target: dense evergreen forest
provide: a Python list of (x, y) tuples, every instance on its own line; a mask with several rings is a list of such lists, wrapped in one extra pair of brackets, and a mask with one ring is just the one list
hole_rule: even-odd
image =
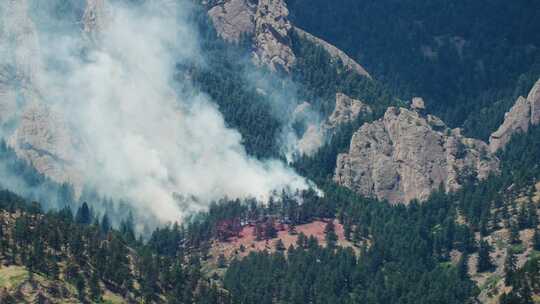
[[(202, 62), (187, 66), (178, 64), (176, 76), (180, 88), (183, 78), (189, 78), (197, 90), (206, 93), (216, 102), (227, 124), (241, 133), (247, 153), (261, 159), (281, 156), (280, 134), (291, 109), (306, 99), (325, 117), (333, 110), (336, 92), (343, 92), (370, 105), (374, 111), (342, 126), (313, 156), (299, 156), (292, 165), (297, 172), (315, 182), (319, 189), (276, 193), (266, 205), (255, 199), (223, 199), (212, 203), (207, 211), (194, 214), (180, 223), (161, 224), (136, 222), (140, 215), (126, 203), (101, 196), (98, 189), (84, 189), (79, 200), (69, 185), (57, 185), (17, 158), (3, 140), (0, 144), (0, 172), (17, 172), (17, 178), (1, 175), (0, 208), (0, 270), (21, 267), (29, 274), (25, 279), (35, 292), (37, 301), (68, 298), (79, 303), (111, 303), (111, 294), (133, 303), (198, 303), (214, 304), (282, 303), (474, 303), (481, 291), (469, 273), (469, 257), (475, 255), (478, 273), (493, 272), (496, 264), (490, 254), (494, 249), (487, 239), (504, 227), (510, 235), (504, 267), (504, 285), (511, 288), (501, 294), (500, 302), (510, 304), (533, 303), (533, 296), (540, 294), (540, 236), (537, 204), (533, 203), (534, 186), (540, 179), (540, 126), (531, 127), (527, 133), (519, 134), (497, 155), (501, 161), (501, 171), (480, 182), (475, 175), (463, 175), (464, 187), (448, 194), (442, 187), (425, 202), (413, 201), (407, 206), (361, 196), (332, 182), (337, 155), (348, 149), (352, 134), (364, 123), (379, 118), (388, 106), (404, 104), (411, 96), (425, 96), (429, 112), (439, 115), (452, 126), (464, 127), (467, 135), (485, 139), (496, 127), (518, 95), (525, 95), (540, 73), (539, 3), (531, 0), (524, 3), (496, 1), (421, 2), (410, 0), (353, 1), (287, 0), (293, 21), (299, 26), (337, 45), (364, 65), (374, 75), (374, 80), (346, 71), (340, 62), (332, 63), (326, 50), (293, 34), (292, 47), (298, 60), (289, 76), (256, 68), (249, 58), (249, 37), (245, 37), (237, 44), (227, 44), (218, 37), (203, 8), (197, 8), (191, 16), (201, 35)], [(272, 250), (253, 251), (243, 258), (217, 256), (213, 248), (237, 235), (242, 226), (253, 225), (257, 239), (269, 243), (278, 236), (274, 223), (285, 223), (292, 228), (317, 220), (325, 221), (324, 244), (312, 236), (296, 233), (297, 242), (287, 248), (278, 242)], [(532, 232), (532, 258), (517, 268), (517, 255), (525, 250), (519, 233)], [(24, 287), (11, 294), (0, 289), (0, 303), (21, 303), (27, 298)], [(354, 246), (340, 246), (332, 219), (343, 226), (344, 238)], [(60, 8), (81, 15), (81, 3)], [(0, 287), (8, 286), (0, 276)]]
[(468, 136), (484, 139), (502, 122), (504, 112), (508, 110), (517, 96), (524, 93), (536, 80), (540, 70), (540, 38), (538, 34), (540, 5), (537, 1), (469, 1), (435, 2), (410, 0), (404, 1), (387, 0), (373, 1), (340, 0), (331, 2), (322, 0), (287, 0), (291, 17), (297, 26), (334, 44), (357, 60), (379, 81), (389, 86), (396, 95), (406, 98), (421, 96), (426, 99), (429, 109), (453, 127), (464, 126)]
[[(311, 191), (293, 194), (282, 193), (267, 206), (252, 200), (221, 201), (213, 204), (208, 212), (202, 213), (183, 225), (172, 225), (155, 230), (148, 241), (136, 240), (132, 220), (125, 220), (117, 228), (113, 228), (107, 215), (96, 217), (85, 202), (74, 213), (67, 207), (59, 211), (43, 213), (37, 203), (30, 203), (8, 191), (1, 192), (0, 200), (2, 240), (0, 254), (3, 265), (25, 265), (31, 273), (76, 286), (80, 301), (99, 300), (105, 289), (136, 300), (176, 303), (306, 303), (465, 303), (477, 294), (478, 290), (467, 274), (466, 256), (478, 252), (480, 265), (488, 271), (492, 265), (489, 255), (482, 254), (491, 250), (484, 241), (477, 242), (474, 237), (476, 231), (484, 237), (501, 225), (513, 225), (515, 217), (517, 230), (533, 228), (540, 244), (536, 206), (529, 203), (519, 207), (510, 198), (529, 189), (529, 181), (539, 178), (540, 127), (530, 133), (517, 136), (500, 156), (505, 163), (500, 176), (494, 176), (484, 181), (470, 180), (470, 185), (455, 193), (445, 194), (442, 190), (433, 194), (427, 202), (420, 204), (413, 202), (407, 207), (364, 198), (329, 183), (323, 184), (324, 198)], [(298, 225), (320, 218), (336, 218), (344, 225), (345, 237), (357, 245), (358, 252), (337, 246), (332, 226), (326, 229), (327, 245), (323, 247), (312, 237), (299, 236), (296, 246), (279, 250), (273, 253), (265, 252), (252, 253), (245, 259), (230, 261), (221, 283), (205, 277), (200, 268), (209, 257), (210, 242), (218, 236), (218, 224), (224, 220), (237, 219), (245, 221), (262, 217), (274, 217)], [(536, 280), (538, 261), (533, 259), (522, 269), (516, 271), (509, 284), (515, 287), (511, 293), (504, 296), (504, 303), (526, 303), (531, 294), (539, 291)], [(463, 253), (459, 264), (449, 263), (452, 249)], [(462, 225), (455, 221), (458, 213), (466, 219)], [(8, 294), (4, 300), (15, 304), (17, 299)], [(511, 184), (517, 185), (511, 190), (503, 191)]]
[(196, 24), (201, 35), (201, 44), (203, 64), (191, 66), (178, 66), (178, 78), (180, 82), (184, 77), (188, 77), (199, 90), (206, 93), (216, 102), (228, 125), (238, 130), (242, 135), (247, 152), (260, 158), (280, 156), (282, 143), (279, 139), (280, 132), (289, 121), (295, 106), (308, 100), (324, 118), (334, 110), (336, 92), (342, 92), (367, 103), (374, 108), (373, 117), (380, 117), (388, 106), (402, 104), (399, 99), (391, 94), (390, 89), (381, 82), (375, 81), (346, 70), (340, 62), (333, 62), (328, 54), (323, 48), (293, 34), (293, 49), (299, 60), (290, 75), (269, 72), (263, 68), (256, 67), (250, 60), (250, 44), (247, 36), (237, 44), (229, 44), (219, 38), (205, 11), (201, 9), (193, 13), (193, 23)]

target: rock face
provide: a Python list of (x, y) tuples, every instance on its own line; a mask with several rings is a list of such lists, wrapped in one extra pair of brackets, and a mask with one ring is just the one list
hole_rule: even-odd
[(286, 4), (283, 0), (224, 0), (222, 1), (214, 1), (210, 3), (203, 1), (209, 8), (208, 13), (219, 36), (230, 42), (237, 43), (244, 37), (251, 39), (253, 50), (252, 56), (255, 63), (269, 67), (272, 71), (281, 70), (289, 72), (296, 60), (296, 56), (292, 50), (290, 34), (294, 31), (301, 37), (321, 46), (335, 60), (341, 61), (345, 67), (363, 76), (371, 77), (365, 69), (342, 51), (327, 42), (293, 26), (288, 17), (289, 13)]
[(540, 124), (540, 78), (533, 87), (529, 93), (527, 99), (531, 105), (531, 124), (534, 125)]
[(418, 112), (402, 108), (391, 107), (386, 112), (384, 117), (372, 123), (365, 124), (352, 136), (349, 153), (339, 154), (334, 178), (336, 182), (364, 195), (387, 200), (393, 203), (406, 203), (414, 199), (422, 201), (428, 198), (431, 192), (441, 185), (448, 191), (458, 189), (465, 179), (475, 175), (481, 179), (498, 170), (499, 160), (488, 152), (488, 146), (483, 141), (463, 137), (458, 129), (451, 130), (438, 118), (430, 115), (423, 117)]
[(255, 17), (254, 61), (259, 64), (268, 66), (270, 69), (275, 71), (281, 69), (289, 72), (295, 62), (296, 58), (291, 47), (291, 40), (289, 34), (292, 29), (292, 25), (288, 19), (289, 12), (283, 0), (260, 0)]
[(411, 107), (412, 109), (420, 111), (423, 110), (425, 110), (425, 103), (423, 99), (424, 98), (418, 97), (414, 97), (413, 99), (412, 97)]
[(37, 72), (42, 66), (39, 55), (39, 44), (35, 26), (28, 14), (28, 7), (29, 5), (27, 0), (20, 0), (16, 1), (10, 0), (0, 4), (2, 9), (1, 14), (0, 41), (0, 45), (3, 58), (0, 59), (3, 66), (2, 70), (6, 70), (6, 65), (10, 65), (12, 80), (16, 80), (18, 84), (25, 86), (31, 83), (36, 83)]
[[(77, 187), (82, 184), (82, 178), (75, 165), (76, 162), (75, 155), (77, 155), (75, 148), (78, 144), (74, 141), (74, 137), (69, 128), (62, 118), (62, 115), (54, 111), (48, 106), (39, 102), (32, 102), (26, 106), (20, 118), (19, 125), (16, 131), (9, 139), (8, 144), (13, 147), (17, 155), (21, 158), (26, 160), (40, 172), (59, 183), (70, 183)], [(76, 189), (77, 193), (81, 189)]]
[[(36, 168), (39, 172), (60, 183), (73, 183), (77, 191), (81, 184), (81, 174), (75, 170), (75, 147), (74, 138), (65, 122), (61, 119), (62, 115), (49, 108), (42, 100), (43, 87), (39, 78), (43, 69), (37, 33), (33, 22), (29, 15), (27, 0), (10, 1), (1, 4), (3, 15), (0, 22), (2, 30), (0, 40), (1, 52), (3, 56), (0, 60), (0, 121), (3, 130), (2, 136), (8, 139), (7, 143), (13, 148), (18, 157), (25, 160)], [(89, 0), (89, 6), (98, 9), (103, 2), (99, 0)], [(90, 23), (84, 25), (84, 29), (90, 29)]]
[(335, 129), (340, 125), (346, 123), (354, 121), (360, 114), (365, 114), (373, 112), (370, 107), (361, 101), (352, 98), (342, 93), (336, 93), (336, 104), (333, 113), (329, 117), (325, 125), (327, 129)]
[(0, 110), (0, 123), (3, 127), (12, 120), (16, 119), (18, 104), (26, 102), (25, 100), (31, 99), (38, 95), (40, 84), (38, 71), (43, 67), (40, 58), (39, 43), (35, 26), (28, 13), (28, 2), (24, 0), (18, 1), (7, 1), (0, 3)]
[(359, 64), (353, 59), (351, 58), (344, 52), (333, 45), (297, 27), (294, 27), (295, 32), (301, 37), (310, 41), (320, 46), (327, 51), (330, 56), (335, 60), (339, 60), (345, 67), (354, 72), (358, 74), (366, 77), (371, 78), (370, 74), (368, 73), (366, 69)]
[(106, 24), (107, 17), (106, 4), (106, 0), (87, 0), (87, 3), (83, 17), (82, 23), (83, 25), (83, 31), (87, 37), (93, 40), (98, 39), (101, 32)]
[(269, 67), (273, 71), (282, 70), (289, 72), (296, 59), (291, 47), (290, 33), (292, 29), (292, 25), (288, 19), (289, 12), (283, 0), (227, 0), (219, 3), (210, 8), (208, 13), (219, 36), (230, 42), (239, 42), (243, 36), (251, 37), (253, 48), (253, 59), (256, 64)]
[(246, 0), (232, 0), (215, 6), (210, 9), (208, 13), (219, 35), (225, 40), (231, 42), (239, 42), (242, 36), (249, 36), (253, 34), (255, 30), (255, 13), (257, 9), (257, 5)]
[(527, 132), (530, 125), (536, 125), (540, 123), (540, 78), (533, 87), (526, 98), (520, 96), (510, 111), (505, 114), (505, 118), (503, 124), (498, 129), (498, 130), (491, 134), (489, 141), (490, 143), (490, 150), (494, 153), (500, 149), (505, 147), (513, 135), (522, 132)]

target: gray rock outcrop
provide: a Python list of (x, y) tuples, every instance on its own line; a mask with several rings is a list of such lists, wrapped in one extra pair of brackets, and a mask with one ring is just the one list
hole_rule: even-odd
[(490, 144), (490, 151), (494, 153), (498, 151), (499, 149), (504, 148), (514, 134), (523, 132), (527, 132), (531, 125), (536, 125), (540, 123), (540, 78), (533, 87), (526, 98), (520, 96), (510, 110), (506, 113), (502, 125), (493, 133), (491, 135), (489, 140)]
[(208, 13), (219, 36), (225, 40), (231, 42), (239, 42), (242, 37), (246, 36), (252, 39), (253, 50), (252, 54), (254, 62), (259, 65), (265, 65), (273, 71), (282, 70), (289, 72), (296, 59), (291, 47), (290, 33), (292, 29), (292, 25), (288, 19), (289, 12), (285, 3), (283, 0), (227, 0), (216, 3), (209, 9)]
[[(40, 77), (43, 71), (38, 36), (34, 23), (29, 14), (29, 6), (26, 0), (9, 1), (1, 3), (3, 15), (1, 19), (0, 44), (2, 58), (0, 58), (0, 123), (2, 127), (2, 136), (8, 139), (7, 144), (13, 148), (17, 156), (35, 167), (37, 171), (59, 183), (72, 183), (78, 192), (81, 186), (81, 174), (75, 168), (75, 147), (74, 138), (59, 112), (52, 110), (42, 99), (43, 85)], [(101, 0), (87, 0), (99, 6)]]
[(336, 93), (336, 102), (334, 110), (327, 120), (324, 127), (327, 129), (336, 129), (339, 125), (350, 122), (354, 121), (360, 114), (367, 114), (372, 112), (371, 108), (360, 100), (354, 99), (342, 93)]
[(220, 37), (229, 42), (239, 42), (242, 36), (251, 36), (255, 31), (255, 13), (257, 9), (257, 5), (247, 0), (231, 0), (218, 5), (217, 5), (208, 10), (208, 14), (211, 19), (216, 30)]
[(352, 137), (349, 152), (338, 156), (334, 179), (338, 183), (364, 195), (387, 200), (393, 203), (406, 203), (414, 199), (422, 201), (428, 198), (431, 192), (441, 185), (448, 191), (457, 190), (466, 179), (474, 177), (481, 179), (498, 170), (499, 162), (497, 158), (489, 153), (487, 144), (482, 141), (463, 137), (458, 129), (450, 130), (440, 119), (431, 115), (423, 116), (417, 112), (402, 108), (390, 107), (382, 118), (372, 123), (364, 124)]
[(291, 35), (293, 31), (301, 37), (321, 46), (335, 61), (341, 61), (346, 68), (363, 76), (371, 78), (368, 72), (359, 64), (342, 51), (333, 45), (294, 26), (288, 19), (289, 12), (284, 0), (224, 0), (220, 1), (202, 2), (209, 7), (208, 13), (219, 36), (229, 42), (237, 43), (244, 37), (251, 39), (253, 50), (252, 54), (254, 62), (260, 65), (268, 66), (272, 71), (281, 70), (289, 72), (297, 59), (291, 47)]
[(258, 64), (267, 66), (274, 71), (281, 69), (289, 72), (294, 64), (296, 59), (291, 47), (291, 40), (289, 34), (292, 29), (292, 25), (288, 19), (289, 12), (283, 0), (259, 0), (257, 11), (255, 15), (254, 61)]
[(38, 170), (37, 171), (47, 176), (58, 183), (69, 183), (75, 186), (76, 193), (80, 193), (82, 181), (81, 173), (77, 170), (76, 161), (76, 148), (78, 144), (66, 123), (63, 119), (63, 115), (44, 104), (37, 101), (28, 104), (24, 109), (20, 118), (19, 125), (14, 133), (9, 139), (8, 143), (15, 151), (17, 156), (25, 160)]
[(87, 0), (85, 11), (82, 19), (83, 31), (87, 38), (93, 40), (99, 39), (99, 35), (103, 30), (107, 23), (107, 19), (106, 0)]
[(421, 111), (426, 109), (424, 99), (420, 97), (413, 97), (411, 103), (411, 108), (415, 110)]

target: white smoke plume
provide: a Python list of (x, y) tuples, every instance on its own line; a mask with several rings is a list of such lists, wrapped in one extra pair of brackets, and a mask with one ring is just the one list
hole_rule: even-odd
[(36, 23), (40, 44), (40, 54), (44, 67), (35, 72), (40, 75), (40, 100), (61, 112), (81, 143), (77, 147), (75, 166), (81, 171), (85, 184), (94, 187), (104, 194), (131, 202), (134, 208), (143, 214), (150, 214), (162, 221), (176, 221), (192, 211), (204, 209), (211, 201), (226, 197), (232, 198), (253, 197), (264, 199), (274, 190), (308, 188), (308, 182), (278, 160), (259, 161), (247, 155), (241, 143), (242, 139), (238, 132), (227, 127), (216, 105), (204, 94), (192, 90), (187, 76), (178, 90), (174, 78), (175, 64), (201, 61), (197, 33), (187, 20), (190, 10), (189, 4), (176, 5), (173, 1), (149, 1), (144, 5), (135, 7), (131, 5), (111, 4), (107, 6), (107, 23), (89, 48), (83, 48), (89, 42), (78, 35), (63, 35), (45, 31)]

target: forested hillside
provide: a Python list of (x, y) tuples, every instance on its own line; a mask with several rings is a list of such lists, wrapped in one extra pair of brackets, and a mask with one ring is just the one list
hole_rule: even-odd
[[(37, 82), (29, 56), (15, 56), (12, 63), (0, 59), (0, 273), (0, 303), (169, 303), (232, 304), (475, 303), (540, 304), (540, 123), (533, 118), (540, 115), (540, 1), (502, 1), (334, 0), (235, 0), (213, 1), (177, 0), (57, 1), (50, 5), (33, 0), (12, 10), (17, 27), (0, 20), (1, 51), (5, 40), (35, 44), (33, 17), (47, 25), (46, 31), (75, 36), (83, 32), (75, 59), (83, 71), (107, 70), (106, 77), (92, 77), (78, 89), (99, 83), (91, 95), (112, 90), (112, 104), (128, 108), (142, 107), (149, 111), (173, 100), (174, 105), (158, 115), (118, 111), (99, 98), (96, 106), (114, 110), (103, 120), (91, 115), (91, 131), (126, 144), (107, 141), (104, 149), (113, 161), (94, 160), (92, 141), (79, 138), (74, 146), (91, 155), (62, 158), (70, 142), (51, 111), (24, 114), (33, 124), (17, 128), (18, 107), (12, 116), (4, 115), (10, 105), (56, 98)], [(395, 149), (396, 154), (412, 156), (426, 162), (405, 167), (410, 171), (436, 168), (439, 162), (452, 160), (456, 175), (444, 177), (460, 185), (453, 190), (433, 181), (425, 200), (389, 201), (350, 190), (335, 180), (338, 157), (356, 144), (360, 155), (384, 140), (394, 145), (385, 128), (426, 137), (421, 146), (409, 143)], [(126, 32), (135, 36), (127, 45), (136, 49), (164, 33), (166, 43), (148, 58), (126, 49), (100, 54), (99, 39), (119, 40)], [(68, 182), (57, 182), (46, 173), (81, 161), (91, 163), (81, 175), (92, 175), (94, 183), (78, 188)], [(180, 35), (181, 47), (172, 47), (177, 37), (159, 19), (140, 8), (170, 9), (182, 3), (181, 29), (192, 35)], [(161, 83), (162, 70), (147, 75), (142, 72), (161, 55), (167, 57), (170, 47), (174, 53), (171, 78)], [(313, 153), (287, 152), (289, 141), (307, 140), (311, 130), (319, 144)], [(514, 105), (502, 134), (511, 140), (490, 151), (487, 141)], [(370, 73), (360, 73), (327, 49), (319, 37), (341, 49)], [(123, 64), (84, 66), (123, 58), (124, 52), (137, 59), (124, 71)], [(197, 189), (208, 180), (204, 191), (222, 193), (217, 200), (175, 189)], [(395, 167), (371, 163), (365, 164), (379, 180)], [(101, 128), (118, 115), (117, 124), (134, 127), (114, 134)], [(127, 83), (127, 96), (108, 85), (119, 73)], [(130, 27), (111, 36), (100, 36), (109, 24)], [(388, 147), (379, 151), (391, 165), (401, 162)], [(81, 104), (60, 103), (74, 113), (88, 101), (80, 94)], [(391, 113), (406, 113), (407, 124), (393, 123)], [(64, 72), (66, 62), (52, 60), (55, 73)], [(398, 174), (386, 189), (394, 190), (404, 176)], [(291, 175), (303, 181), (297, 190), (288, 179)], [(60, 88), (69, 87), (72, 77), (60, 78)], [(467, 158), (491, 161), (488, 169), (479, 161), (466, 163)], [(168, 88), (158, 94), (145, 94), (163, 86)], [(355, 135), (369, 137), (371, 141), (354, 141)], [(436, 147), (445, 158), (432, 159)], [(194, 43), (197, 54), (185, 55)], [(316, 36), (309, 40), (298, 28)], [(115, 12), (124, 23), (114, 23)], [(129, 103), (142, 95), (144, 102)], [(147, 29), (160, 30), (136, 36)], [(262, 196), (259, 188), (272, 189)], [(144, 74), (141, 80), (129, 74)], [(32, 157), (20, 157), (21, 150)], [(444, 175), (437, 168), (433, 176)]]
[(292, 20), (300, 27), (336, 45), (364, 65), (375, 78), (391, 87), (393, 92), (403, 97), (421, 96), (425, 98), (431, 111), (455, 128), (463, 125), (468, 135), (484, 139), (501, 123), (504, 114), (519, 94), (523, 95), (537, 78), (540, 71), (540, 39), (538, 35), (540, 4), (534, 1), (454, 1), (450, 2), (408, 1), (366, 1), (342, 0), (330, 2), (326, 1), (288, 0)]

